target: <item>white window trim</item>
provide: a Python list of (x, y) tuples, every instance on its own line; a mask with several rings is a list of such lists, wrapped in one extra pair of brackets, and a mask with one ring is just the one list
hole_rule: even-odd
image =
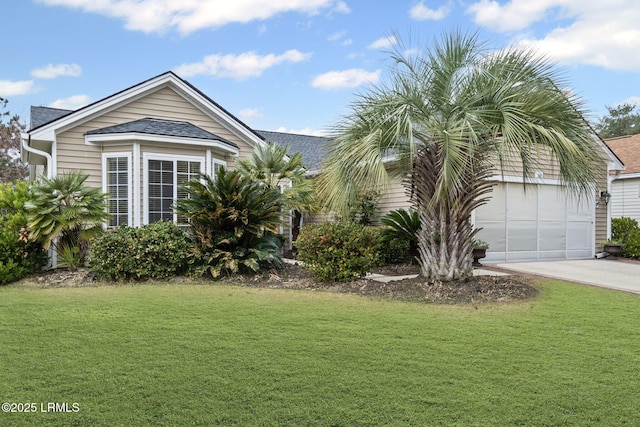
[[(127, 164), (128, 182), (127, 186), (128, 198), (127, 203), (128, 209), (127, 226), (131, 226), (133, 223), (133, 187), (132, 153), (130, 152), (115, 152), (111, 153), (102, 153), (102, 189), (103, 193), (108, 193), (108, 172), (107, 163), (108, 159), (112, 158), (127, 157)], [(106, 221), (103, 225), (107, 227)], [(108, 213), (108, 207), (106, 209)]]
[(215, 179), (215, 165), (220, 165), (224, 168), (226, 172), (227, 168), (227, 162), (223, 160), (218, 159), (212, 156), (211, 161), (211, 171), (210, 176)]
[[(149, 189), (148, 174), (149, 170), (148, 165), (149, 160), (171, 161), (175, 162), (180, 161), (200, 162), (200, 171), (202, 174), (205, 170), (205, 162), (206, 160), (204, 156), (175, 155), (158, 153), (143, 153), (143, 171), (142, 175), (143, 187), (143, 224), (149, 224)], [(173, 189), (173, 200), (177, 200), (177, 191), (178, 187), (174, 182)], [(174, 211), (173, 218), (174, 224), (177, 220), (177, 215)], [(174, 167), (174, 174), (176, 170)]]

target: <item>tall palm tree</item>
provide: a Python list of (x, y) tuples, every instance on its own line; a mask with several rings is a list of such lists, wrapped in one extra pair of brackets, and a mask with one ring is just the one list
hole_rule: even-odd
[(418, 235), (421, 273), (426, 279), (446, 281), (469, 278), (472, 274), (472, 256), (473, 240), (476, 233), (471, 224), (471, 211), (489, 200), (491, 184), (486, 178), (500, 171), (519, 169), (524, 180), (532, 175), (542, 154), (549, 153), (559, 166), (559, 171), (569, 189), (580, 195), (590, 194), (597, 173), (594, 164), (599, 160), (595, 136), (582, 115), (581, 106), (576, 97), (558, 88), (565, 84), (554, 65), (531, 51), (509, 48), (488, 52), (474, 35), (455, 33), (445, 36), (431, 48), (405, 55), (402, 43), (391, 55), (395, 65), (387, 82), (374, 87), (360, 96), (352, 105), (352, 112), (335, 127), (328, 160), (319, 180), (318, 189), (326, 204), (336, 211), (343, 211), (359, 186), (384, 187), (393, 179), (403, 179), (412, 203), (419, 213), (422, 225)]

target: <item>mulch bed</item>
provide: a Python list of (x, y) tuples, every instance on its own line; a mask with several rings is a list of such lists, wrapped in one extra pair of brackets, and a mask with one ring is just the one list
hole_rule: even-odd
[[(420, 277), (383, 283), (366, 278), (344, 283), (333, 282), (327, 283), (316, 282), (311, 276), (308, 270), (297, 265), (287, 264), (283, 269), (259, 275), (239, 275), (208, 282), (214, 284), (224, 284), (260, 288), (287, 289), (334, 292), (363, 295), (368, 297), (442, 304), (469, 304), (493, 302), (508, 302), (534, 298), (538, 293), (532, 279), (518, 276), (477, 276), (467, 281), (428, 283)], [(109, 285), (114, 283), (97, 281), (92, 273), (85, 271), (52, 271), (33, 276), (27, 280), (35, 282), (37, 286), (46, 288)], [(401, 264), (376, 269), (372, 272), (379, 274), (401, 276), (419, 273), (418, 265)], [(197, 279), (178, 277), (170, 281), (177, 283), (202, 283), (204, 279)]]

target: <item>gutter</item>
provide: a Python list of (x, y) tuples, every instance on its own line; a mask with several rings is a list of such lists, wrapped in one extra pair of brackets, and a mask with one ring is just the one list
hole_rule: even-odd
[(37, 155), (43, 156), (46, 160), (46, 169), (47, 173), (46, 174), (47, 178), (51, 178), (52, 176), (51, 170), (52, 158), (51, 154), (47, 153), (47, 152), (36, 149), (30, 146), (31, 140), (31, 135), (27, 133), (21, 133), (21, 143), (22, 141), (21, 147), (28, 152)]

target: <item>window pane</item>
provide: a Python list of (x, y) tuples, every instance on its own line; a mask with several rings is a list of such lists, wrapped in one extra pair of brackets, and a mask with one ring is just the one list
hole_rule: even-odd
[(120, 225), (128, 225), (128, 185), (129, 181), (128, 164), (128, 157), (113, 157), (107, 159), (107, 208), (109, 216), (107, 223), (109, 227), (116, 227)]

